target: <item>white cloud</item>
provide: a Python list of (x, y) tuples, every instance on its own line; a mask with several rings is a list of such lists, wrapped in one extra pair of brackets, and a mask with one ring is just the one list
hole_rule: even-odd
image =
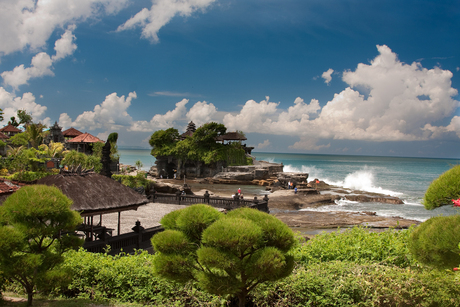
[(4, 113), (4, 119), (1, 123), (5, 126), (12, 116), (17, 116), (17, 110), (26, 110), (33, 118), (34, 122), (40, 122), (46, 125), (50, 125), (50, 119), (47, 117), (43, 117), (48, 107), (36, 103), (35, 98), (33, 94), (28, 92), (23, 94), (22, 97), (17, 97), (13, 94), (7, 91), (2, 87), (0, 87), (0, 107)]
[(217, 112), (217, 108), (211, 103), (208, 104), (206, 101), (202, 101), (204, 102), (199, 102), (195, 103), (186, 115), (186, 116), (189, 121), (193, 121), (197, 126), (198, 127), (204, 124), (212, 121)]
[[(423, 68), (420, 63), (406, 64), (399, 61), (396, 54), (386, 46), (376, 46), (380, 54), (369, 64), (359, 64), (354, 71), (344, 71), (342, 80), (350, 85), (335, 96), (321, 109), (317, 100), (313, 100), (307, 105), (298, 97), (292, 106), (286, 111), (278, 109), (278, 104), (265, 101), (258, 103), (252, 100), (247, 102), (238, 114), (227, 114), (224, 118), (224, 124), (230, 129), (238, 129), (248, 132), (261, 132), (282, 135), (295, 135), (325, 139), (339, 139), (381, 141), (401, 141), (424, 140), (439, 138), (445, 133), (457, 131), (453, 123), (448, 127), (433, 127), (434, 122), (450, 117), (459, 106), (459, 102), (451, 98), (457, 95), (457, 90), (451, 87), (452, 72), (436, 67), (432, 69)], [(367, 89), (367, 98), (354, 88)], [(312, 146), (302, 141), (296, 147), (305, 147)]]
[(312, 151), (316, 151), (330, 147), (330, 142), (326, 145), (317, 145), (318, 139), (313, 138), (309, 137), (302, 137), (300, 141), (297, 142), (290, 146), (288, 147), (291, 149), (301, 150)]
[(35, 55), (32, 59), (30, 67), (25, 68), (23, 64), (16, 67), (11, 71), (6, 71), (1, 74), (5, 85), (10, 85), (16, 90), (20, 85), (27, 84), (30, 79), (33, 78), (42, 77), (47, 75), (54, 76), (52, 69), (51, 71), (52, 62), (51, 58), (44, 51)]
[(23, 64), (16, 67), (11, 71), (5, 71), (0, 74), (3, 78), (4, 84), (12, 87), (16, 90), (22, 85), (27, 84), (30, 79), (46, 76), (54, 76), (52, 69), (52, 64), (69, 55), (73, 54), (77, 47), (74, 43), (75, 37), (71, 32), (75, 29), (75, 25), (70, 25), (63, 35), (55, 43), (55, 47), (56, 55), (51, 57), (44, 52), (40, 52), (32, 58), (30, 67), (25, 68)]
[(191, 14), (199, 10), (203, 10), (216, 1), (214, 0), (152, 0), (152, 5), (150, 9), (144, 8), (134, 16), (118, 27), (117, 31), (132, 29), (139, 26), (142, 27), (142, 37), (150, 40), (156, 42), (159, 40), (158, 35), (159, 30), (164, 26), (169, 23), (171, 19), (177, 15), (185, 17), (191, 16)]
[(94, 107), (93, 111), (86, 111), (79, 115), (74, 122), (67, 113), (61, 113), (59, 120), (59, 124), (64, 127), (68, 127), (72, 126), (78, 129), (89, 129), (87, 130), (103, 129), (113, 131), (129, 125), (132, 123), (132, 119), (127, 110), (133, 99), (137, 98), (136, 92), (130, 92), (127, 98), (123, 95), (119, 98), (116, 93), (109, 94), (102, 103)]
[(256, 149), (262, 149), (266, 148), (270, 145), (271, 145), (270, 141), (267, 139), (266, 141), (265, 139), (263, 143), (259, 143), (256, 147), (258, 148)]
[(331, 83), (332, 78), (332, 74), (334, 71), (334, 70), (330, 68), (330, 69), (326, 70), (328, 71), (323, 72), (322, 76), (321, 76), (325, 81), (325, 83), (329, 85), (330, 81)]
[(133, 122), (131, 126), (128, 130), (131, 131), (135, 131), (150, 132), (154, 131), (158, 129), (167, 129), (174, 126), (175, 121), (184, 119), (187, 112), (185, 105), (188, 103), (189, 99), (184, 99), (179, 102), (177, 102), (174, 110), (168, 112), (163, 115), (157, 114), (149, 121), (139, 121)]
[(70, 25), (60, 39), (58, 39), (55, 43), (55, 48), (56, 53), (52, 58), (53, 61), (57, 61), (66, 57), (73, 54), (76, 49), (77, 49), (77, 45), (73, 42), (76, 38), (74, 34), (72, 32), (75, 30), (76, 26), (74, 25)]
[(57, 28), (64, 28), (66, 25), (84, 21), (90, 18), (94, 18), (106, 14), (113, 14), (118, 12), (128, 4), (130, 0), (21, 0), (13, 1), (2, 1), (0, 13), (0, 48), (0, 54), (9, 54), (16, 51), (21, 51), (27, 48), (34, 50), (40, 49), (44, 46), (51, 35)]

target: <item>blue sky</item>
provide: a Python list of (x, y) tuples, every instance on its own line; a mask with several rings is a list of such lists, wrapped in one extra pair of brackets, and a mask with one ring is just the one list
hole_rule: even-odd
[(17, 109), (26, 109), (35, 119), (49, 125), (57, 121), (64, 129), (72, 127), (105, 139), (110, 132), (119, 132), (119, 146), (149, 147), (148, 140), (153, 131), (175, 127), (182, 133), (191, 119), (199, 126), (212, 120), (225, 124), (229, 131), (243, 130), (248, 138), (247, 144), (255, 147), (255, 151), (460, 158), (460, 119), (458, 90), (460, 86), (460, 3), (456, 1), (434, 1), (262, 0), (37, 0), (0, 1), (0, 106), (5, 114), (4, 126)]

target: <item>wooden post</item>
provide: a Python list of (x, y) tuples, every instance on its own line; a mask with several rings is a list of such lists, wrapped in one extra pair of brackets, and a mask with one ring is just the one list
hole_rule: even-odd
[(121, 218), (120, 220), (121, 214), (121, 213), (122, 212), (118, 211), (118, 227), (117, 234), (120, 235), (120, 224), (121, 224), (120, 222)]

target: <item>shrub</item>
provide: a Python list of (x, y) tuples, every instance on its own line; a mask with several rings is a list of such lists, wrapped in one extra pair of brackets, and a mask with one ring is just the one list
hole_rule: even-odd
[(352, 261), (358, 263), (368, 262), (370, 261), (390, 265), (395, 265), (401, 267), (408, 267), (414, 263), (410, 256), (407, 244), (410, 235), (413, 229), (399, 231), (392, 229), (379, 233), (369, 231), (364, 227), (353, 227), (342, 233), (339, 231), (317, 235), (301, 247), (298, 253), (299, 261), (307, 265), (313, 263), (325, 262), (338, 260), (343, 261)]
[(426, 209), (430, 210), (444, 205), (452, 205), (452, 199), (458, 199), (460, 196), (460, 165), (457, 165), (444, 173), (432, 182), (425, 193), (423, 203)]
[(440, 268), (452, 268), (457, 266), (460, 262), (460, 251), (458, 244), (460, 241), (460, 215), (454, 215), (450, 216), (445, 216), (433, 217), (419, 225), (411, 235), (409, 245), (411, 253), (415, 256), (418, 261), (428, 265)]

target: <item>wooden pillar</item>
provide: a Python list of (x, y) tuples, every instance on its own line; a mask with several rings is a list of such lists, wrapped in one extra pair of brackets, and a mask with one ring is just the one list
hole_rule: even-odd
[(121, 225), (120, 221), (121, 213), (119, 210), (118, 215), (118, 227), (117, 234), (120, 235), (120, 223)]
[(93, 216), (91, 216), (91, 227), (90, 236), (91, 236), (90, 240), (93, 241)]

